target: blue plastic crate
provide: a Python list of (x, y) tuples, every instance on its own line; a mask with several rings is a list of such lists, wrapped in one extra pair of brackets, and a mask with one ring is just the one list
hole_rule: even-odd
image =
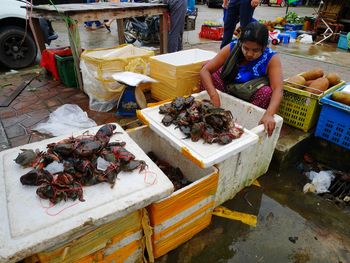
[(280, 43), (287, 44), (290, 42), (290, 35), (285, 33), (280, 33), (279, 35), (278, 33), (278, 38), (280, 41)]
[(283, 33), (290, 35), (291, 38), (296, 39), (297, 37), (297, 31), (286, 31)]
[(343, 34), (340, 34), (338, 44), (338, 48), (347, 50), (349, 47), (348, 41), (347, 39), (347, 35)]
[(289, 31), (291, 30), (293, 31), (302, 30), (303, 26), (303, 24), (296, 24), (288, 23), (284, 25), (285, 31)]
[[(322, 104), (321, 111), (317, 125), (315, 136), (319, 137), (343, 147), (350, 150), (350, 106), (331, 100), (332, 93), (322, 98), (320, 102)], [(344, 86), (341, 88), (337, 91), (343, 90)]]

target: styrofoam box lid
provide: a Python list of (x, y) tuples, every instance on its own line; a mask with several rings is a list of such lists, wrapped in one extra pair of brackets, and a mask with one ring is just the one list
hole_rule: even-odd
[(210, 60), (216, 56), (215, 52), (198, 49), (189, 49), (191, 50), (186, 50), (167, 54), (154, 56), (149, 59), (152, 59), (157, 60), (161, 62), (176, 66), (179, 66), (193, 64), (200, 62), (204, 62)]
[[(211, 144), (205, 143), (202, 138), (198, 142), (194, 142), (190, 139), (184, 139), (184, 134), (173, 124), (167, 127), (162, 124), (161, 121), (165, 115), (159, 113), (159, 105), (157, 106), (148, 108), (141, 110), (141, 114), (149, 124), (150, 128), (164, 138), (165, 138), (176, 148), (181, 151), (186, 148), (192, 156), (198, 161), (199, 161), (202, 168), (207, 168), (213, 165), (221, 162), (233, 155), (242, 151), (248, 147), (257, 143), (258, 141), (258, 136), (254, 133), (245, 128), (241, 137), (232, 141), (231, 143), (224, 145), (220, 145), (216, 143)], [(193, 94), (194, 97), (198, 97), (200, 93), (196, 94)]]
[[(60, 202), (53, 207), (48, 209), (46, 200), (41, 200), (36, 194), (36, 186), (25, 186), (20, 183), (20, 176), (28, 172), (31, 168), (24, 169), (14, 161), (21, 149), (36, 149), (45, 150), (48, 143), (56, 142), (69, 136), (62, 136), (14, 148), (0, 153), (0, 230), (0, 262), (14, 261), (46, 249), (60, 242), (66, 241), (70, 236), (86, 229), (84, 227), (98, 226), (106, 223), (128, 214), (170, 195), (173, 191), (173, 185), (167, 177), (157, 166), (129, 136), (117, 123), (117, 134), (113, 135), (110, 141), (122, 141), (126, 142), (125, 148), (136, 156), (137, 160), (143, 160), (148, 164), (147, 175), (153, 175), (153, 179), (145, 178), (145, 174), (139, 173), (138, 169), (131, 172), (121, 172), (113, 189), (107, 182), (83, 188), (85, 202), (75, 201)], [(90, 134), (95, 134), (100, 127), (95, 127), (88, 130)], [(74, 136), (82, 134), (85, 130), (73, 134)]]

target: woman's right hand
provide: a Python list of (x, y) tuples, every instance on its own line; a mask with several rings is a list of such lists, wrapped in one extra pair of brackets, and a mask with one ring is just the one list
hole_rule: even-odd
[(215, 107), (220, 107), (220, 99), (219, 95), (215, 90), (215, 93), (211, 94), (210, 95), (210, 99), (212, 103)]

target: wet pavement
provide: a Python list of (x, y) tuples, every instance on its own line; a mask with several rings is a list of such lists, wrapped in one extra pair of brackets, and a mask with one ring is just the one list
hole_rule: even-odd
[(314, 194), (303, 194), (302, 189), (307, 180), (293, 166), (278, 174), (272, 170), (258, 180), (262, 187), (253, 186), (243, 189), (234, 199), (222, 204), (227, 208), (236, 211), (257, 215), (257, 227), (251, 227), (240, 222), (214, 216), (211, 225), (182, 246), (162, 257), (156, 262), (168, 263), (201, 262), (212, 263), (216, 262), (245, 263), (261, 262), (320, 263), (341, 263), (350, 262), (350, 231), (348, 224), (350, 217), (350, 210), (344, 210)]
[[(224, 206), (233, 210), (257, 215), (258, 220), (256, 228), (251, 227), (240, 222), (214, 216), (210, 226), (178, 248), (156, 261), (159, 262), (280, 262), (304, 263), (309, 262), (350, 262), (350, 231), (348, 225), (350, 217), (349, 210), (339, 208), (333, 203), (313, 194), (303, 194), (302, 189), (307, 179), (293, 167), (277, 172), (273, 169), (259, 179), (261, 187), (253, 186), (245, 189), (232, 200), (226, 202)], [(80, 90), (66, 87), (42, 73), (7, 107), (0, 107), (0, 150), (44, 139), (49, 136), (32, 131), (33, 126), (42, 121), (46, 121), (50, 113), (64, 103), (73, 103), (79, 105), (93, 119), (99, 124), (118, 121), (123, 126), (136, 125), (133, 119), (120, 119), (115, 116), (115, 109), (107, 113), (100, 113), (89, 110), (87, 96)], [(276, 47), (280, 54), (285, 78), (314, 67), (322, 67), (326, 72), (335, 71), (344, 79), (348, 81), (350, 76), (349, 53), (331, 47), (290, 44)], [(206, 50), (219, 51), (220, 41), (199, 40), (198, 31), (201, 23), (210, 16), (212, 20), (221, 16), (222, 9), (209, 9), (205, 6), (199, 6), (202, 15), (197, 20), (196, 31), (185, 33), (185, 48), (200, 48)], [(117, 45), (116, 28), (111, 34), (102, 29), (87, 33), (81, 28), (82, 48), (109, 47)], [(39, 73), (40, 69), (36, 66), (29, 69), (21, 70), (19, 74), (1, 75), (0, 88), (0, 100), (5, 99), (19, 84)], [(275, 8), (259, 7), (256, 12), (257, 18), (283, 15), (284, 8)], [(69, 45), (67, 39), (61, 36), (58, 42), (55, 41), (52, 47)], [(65, 32), (64, 25), (57, 23), (57, 28), (62, 36)], [(312, 13), (311, 8), (297, 9), (305, 15)]]

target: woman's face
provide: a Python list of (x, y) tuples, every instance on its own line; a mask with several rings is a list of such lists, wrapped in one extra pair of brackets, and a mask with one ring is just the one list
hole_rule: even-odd
[(262, 55), (263, 50), (262, 46), (255, 42), (251, 41), (246, 41), (242, 43), (242, 51), (244, 56), (247, 61), (252, 61), (258, 58)]

